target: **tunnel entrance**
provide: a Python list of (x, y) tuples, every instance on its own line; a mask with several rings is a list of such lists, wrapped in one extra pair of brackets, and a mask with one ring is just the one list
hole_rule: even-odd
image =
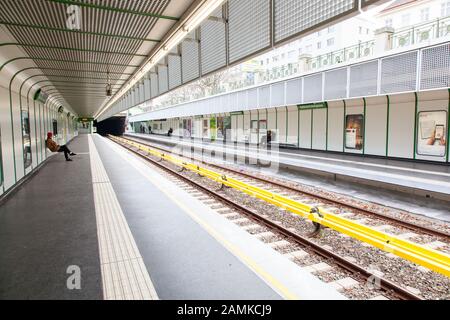
[(103, 136), (105, 136), (109, 134), (118, 136), (122, 135), (125, 131), (126, 121), (126, 117), (124, 116), (118, 116), (116, 117), (112, 117), (106, 120), (99, 122), (95, 122), (94, 125), (97, 129), (97, 133)]

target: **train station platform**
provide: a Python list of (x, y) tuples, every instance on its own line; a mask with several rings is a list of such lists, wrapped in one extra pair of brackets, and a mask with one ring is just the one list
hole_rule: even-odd
[(176, 146), (186, 148), (196, 147), (194, 150), (200, 151), (204, 154), (209, 154), (213, 151), (218, 155), (226, 154), (226, 159), (234, 159), (238, 157), (254, 163), (258, 161), (268, 163), (273, 167), (318, 174), (336, 180), (351, 181), (398, 191), (446, 200), (450, 200), (450, 166), (443, 164), (435, 164), (402, 160), (370, 157), (347, 154), (330, 153), (288, 148), (258, 149), (256, 145), (234, 144), (225, 144), (221, 141), (214, 142), (194, 140), (189, 138), (171, 137), (150, 134), (128, 133), (126, 135), (169, 146)]
[(323, 282), (224, 217), (144, 161), (107, 139), (96, 135), (80, 135), (71, 142), (70, 147), (77, 155), (72, 162), (66, 162), (61, 154), (50, 157), (41, 169), (0, 205), (0, 299), (230, 299), (346, 299), (335, 288)]

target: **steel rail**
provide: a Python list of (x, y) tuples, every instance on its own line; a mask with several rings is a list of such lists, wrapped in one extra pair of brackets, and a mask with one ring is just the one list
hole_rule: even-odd
[(450, 277), (450, 256), (442, 252), (400, 238), (374, 229), (332, 213), (320, 207), (311, 206), (249, 184), (216, 172), (182, 160), (182, 159), (157, 151), (143, 144), (120, 138), (115, 137), (148, 153), (191, 171), (206, 177), (212, 180), (250, 195), (310, 220), (311, 221), (327, 227), (356, 239), (367, 243), (384, 251), (392, 253), (400, 257), (428, 268), (445, 276)]
[[(446, 238), (450, 237), (450, 234), (433, 228), (409, 222), (393, 217), (389, 216), (355, 205), (339, 200), (329, 198), (325, 196), (312, 193), (278, 181), (273, 181), (262, 177), (256, 176), (250, 173), (244, 172), (218, 164), (205, 161), (196, 157), (192, 157), (193, 160), (199, 161), (209, 166), (228, 171), (249, 178), (273, 185), (287, 190), (304, 194), (323, 201), (331, 202), (338, 205), (347, 207), (347, 208), (359, 211), (370, 216), (371, 215), (384, 220), (395, 223), (405, 228), (413, 230), (418, 230), (426, 234)], [(151, 144), (147, 144), (149, 146), (164, 152), (171, 152), (170, 150)], [(141, 142), (143, 139), (136, 138)], [(135, 141), (134, 139), (130, 139)]]
[[(226, 197), (217, 192), (206, 187), (195, 181), (190, 179), (174, 169), (168, 167), (144, 154), (140, 153), (143, 150), (139, 148), (136, 150), (128, 143), (123, 139), (109, 135), (109, 139), (129, 150), (158, 167), (168, 172), (174, 176), (184, 181), (206, 193), (212, 196), (223, 203), (234, 208), (259, 223), (282, 234), (302, 247), (311, 250), (315, 253), (326, 259), (330, 259), (339, 266), (356, 276), (361, 276), (368, 279), (374, 276), (370, 271), (347, 259), (315, 243), (304, 236), (298, 234), (286, 229), (267, 218), (262, 216), (255, 211), (243, 206), (237, 202)], [(423, 298), (412, 293), (391, 281), (378, 276), (381, 289), (389, 293), (393, 293), (399, 298), (405, 300), (423, 300)]]

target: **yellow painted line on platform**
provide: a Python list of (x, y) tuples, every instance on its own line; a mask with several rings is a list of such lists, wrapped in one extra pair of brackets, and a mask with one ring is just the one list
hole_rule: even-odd
[(444, 275), (450, 278), (450, 256), (444, 253), (388, 234), (331, 213), (320, 207), (317, 208), (251, 185), (229, 177), (211, 170), (203, 168), (196, 164), (190, 163), (178, 158), (153, 149), (145, 145), (121, 138), (110, 136), (113, 140), (122, 142), (135, 147), (149, 154), (160, 158), (191, 171), (202, 175), (212, 180), (245, 193), (263, 200), (267, 202), (327, 227), (372, 245), (384, 251), (392, 253), (400, 257), (428, 268)]
[(236, 246), (231, 243), (206, 222), (202, 219), (190, 208), (180, 201), (170, 193), (170, 190), (163, 188), (157, 180), (149, 176), (146, 172), (124, 157), (123, 158), (138, 171), (173, 202), (190, 216), (195, 221), (200, 225), (214, 238), (220, 243), (229, 251), (247, 265), (251, 269), (271, 287), (284, 298), (290, 300), (301, 300), (298, 296), (293, 293), (256, 262)]

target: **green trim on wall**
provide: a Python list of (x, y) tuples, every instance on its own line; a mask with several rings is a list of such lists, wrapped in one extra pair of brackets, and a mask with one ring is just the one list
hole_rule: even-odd
[(301, 113), (299, 109), (297, 109), (298, 117), (297, 116), (298, 125), (297, 140), (298, 144), (297, 145), (299, 149), (300, 147), (300, 113)]
[(16, 42), (12, 42), (10, 43), (0, 43), (0, 47), (7, 46), (16, 46), (27, 47), (45, 49), (63, 50), (67, 51), (86, 52), (105, 54), (123, 55), (128, 56), (133, 56), (147, 58), (148, 56), (144, 54), (138, 54), (129, 52), (111, 51), (94, 50), (90, 49), (73, 48), (69, 47), (53, 46), (40, 45), (32, 44), (28, 44)]
[(276, 124), (275, 128), (277, 136), (277, 140), (279, 139), (278, 124), (278, 108), (275, 108), (276, 120)]
[(5, 190), (4, 187), (4, 182), (3, 165), (2, 148), (2, 141), (1, 128), (1, 124), (0, 127), (0, 184), (2, 188), (3, 194)]
[(288, 141), (288, 108), (287, 106), (285, 107), (286, 111), (286, 137), (285, 142), (287, 145)]
[(416, 147), (417, 141), (417, 133), (418, 121), (417, 117), (418, 113), (418, 96), (417, 92), (414, 92), (415, 99), (415, 103), (414, 126), (414, 133), (413, 144), (414, 142), (413, 149), (413, 158), (414, 160), (416, 159), (417, 145)]
[(32, 29), (52, 31), (61, 32), (81, 34), (91, 35), (98, 36), (109, 37), (128, 40), (142, 41), (155, 42), (159, 43), (161, 40), (143, 38), (111, 34), (107, 33), (91, 32), (75, 30), (64, 28), (56, 28), (45, 26), (33, 25), (18, 23), (4, 21), (0, 21), (0, 24), (3, 25), (17, 27), (32, 28)]
[(342, 152), (345, 152), (346, 134), (346, 114), (347, 110), (346, 109), (346, 100), (343, 100), (344, 108), (343, 125), (343, 139), (342, 148)]
[(328, 106), (326, 102), (322, 102), (320, 103), (315, 103), (305, 104), (301, 104), (297, 105), (298, 109), (304, 110), (315, 109), (328, 108)]
[(180, 20), (180, 18), (148, 12), (144, 12), (133, 10), (125, 9), (114, 7), (83, 2), (79, 1), (67, 0), (45, 0), (51, 2), (69, 5), (72, 5), (94, 9), (122, 13), (136, 15), (148, 17), (151, 17), (176, 21)]
[(328, 151), (328, 131), (329, 121), (329, 117), (328, 102), (325, 102), (327, 106), (326, 111), (326, 146), (325, 150)]
[[(0, 66), (0, 71), (8, 64), (15, 61), (21, 60), (46, 61), (70, 63), (90, 64), (91, 65), (102, 65), (111, 66), (128, 67), (137, 68), (140, 66), (136, 65), (118, 64), (110, 63), (112, 64), (100, 62), (79, 61), (73, 60), (55, 59), (51, 59), (39, 57), (17, 57), (7, 61)], [(95, 72), (97, 71), (92, 71)]]
[(362, 152), (363, 156), (365, 154), (366, 140), (366, 120), (367, 112), (366, 114), (367, 108), (367, 104), (365, 96), (363, 99), (364, 108), (363, 113), (364, 114), (363, 121), (363, 127), (364, 125), (363, 132), (363, 147)]
[(257, 143), (255, 144), (259, 145), (260, 139), (260, 118), (259, 109), (255, 110), (257, 111)]
[(385, 153), (386, 157), (388, 157), (389, 147), (389, 136), (390, 116), (390, 99), (389, 95), (386, 95), (387, 101), (387, 111), (386, 128), (386, 140)]
[(449, 97), (448, 106), (448, 110), (447, 115), (448, 113), (447, 131), (447, 138), (446, 142), (447, 148), (447, 155), (446, 159), (448, 163), (449, 162), (450, 156), (450, 148), (449, 144), (450, 136), (450, 132), (449, 128), (450, 122), (450, 88), (448, 89)]
[(312, 151), (313, 148), (313, 131), (314, 115), (314, 109), (309, 109), (311, 113), (311, 121), (310, 132), (311, 130), (310, 137), (310, 147)]

